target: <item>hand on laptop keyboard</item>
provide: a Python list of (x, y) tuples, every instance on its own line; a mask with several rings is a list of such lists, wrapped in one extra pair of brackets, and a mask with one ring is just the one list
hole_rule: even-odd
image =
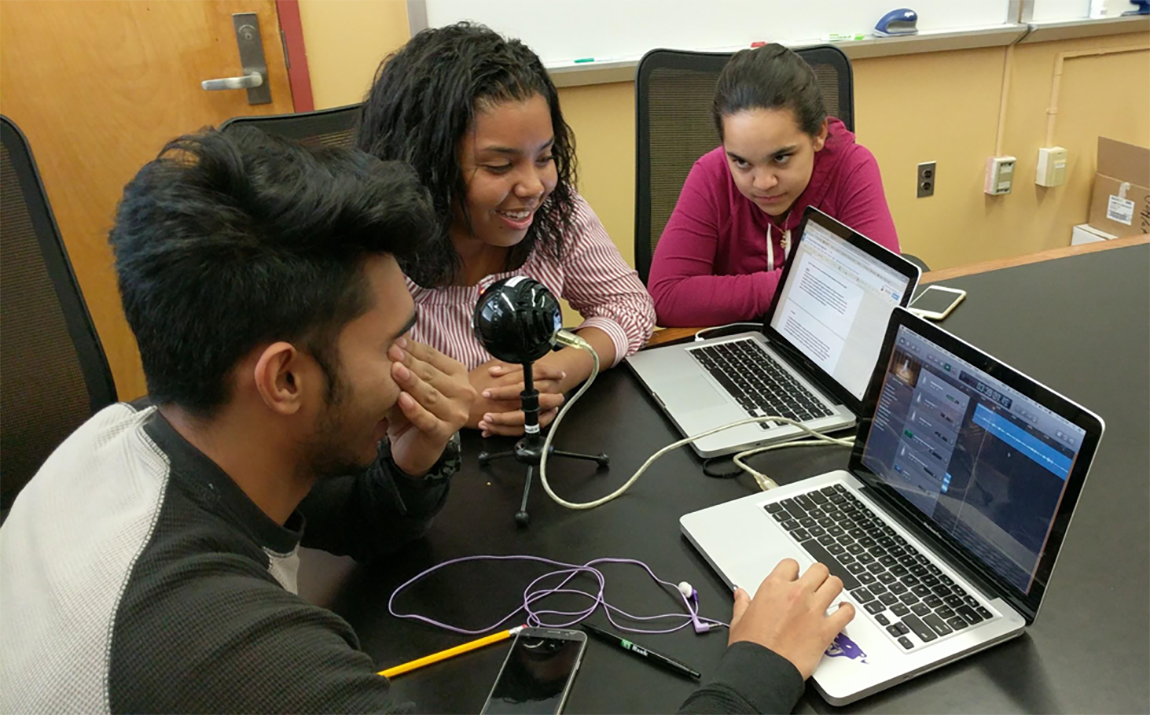
[(759, 587), (753, 600), (742, 588), (736, 589), (734, 610), (730, 631), (730, 642), (747, 641), (758, 643), (787, 659), (798, 669), (804, 679), (809, 678), (817, 666), (827, 647), (836, 636), (854, 618), (855, 610), (851, 603), (845, 601), (828, 615), (828, 607), (841, 595), (843, 584), (839, 577), (831, 576), (826, 566), (816, 563), (800, 577), (798, 563), (792, 559), (783, 559)]

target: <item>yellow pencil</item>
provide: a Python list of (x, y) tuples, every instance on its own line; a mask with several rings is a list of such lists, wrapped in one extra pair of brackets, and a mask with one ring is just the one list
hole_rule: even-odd
[(416, 660), (381, 671), (377, 674), (391, 678), (443, 660), (505, 640), (519, 633), (524, 627), (520, 626), (500, 632), (448, 649), (438, 652)]

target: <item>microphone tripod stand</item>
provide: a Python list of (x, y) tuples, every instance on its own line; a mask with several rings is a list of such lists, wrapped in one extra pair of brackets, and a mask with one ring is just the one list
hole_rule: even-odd
[[(529, 493), (534, 474), (540, 464), (545, 440), (540, 431), (539, 420), (539, 393), (535, 388), (533, 382), (533, 362), (523, 362), (524, 389), (520, 394), (522, 408), (525, 415), (525, 436), (516, 443), (514, 449), (495, 453), (481, 452), (478, 456), (479, 467), (485, 468), (493, 461), (510, 457), (527, 466), (527, 470), (520, 510), (514, 516), (517, 525), (524, 527), (530, 522), (527, 508)], [(600, 470), (609, 466), (609, 456), (605, 454), (594, 455), (560, 450), (552, 447), (549, 456), (555, 456), (596, 462)]]

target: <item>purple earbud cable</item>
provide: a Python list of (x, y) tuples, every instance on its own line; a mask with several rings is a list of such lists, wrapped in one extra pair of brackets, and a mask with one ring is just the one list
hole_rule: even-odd
[[(695, 623), (697, 632), (704, 632), (708, 626), (729, 627), (726, 622), (700, 617), (696, 594), (690, 600), (680, 592), (677, 586), (656, 576), (648, 565), (635, 559), (615, 558), (598, 558), (581, 565), (566, 563), (531, 555), (476, 555), (453, 559), (427, 569), (396, 588), (389, 598), (388, 609), (394, 617), (421, 621), (436, 627), (464, 635), (479, 635), (498, 629), (521, 612), (526, 613), (526, 623), (529, 627), (568, 628), (588, 618), (602, 605), (609, 622), (620, 631), (643, 634), (663, 634), (677, 631)], [(396, 610), (395, 603), (401, 592), (435, 572), (453, 565), (468, 561), (533, 561), (559, 568), (536, 578), (526, 587), (523, 596), (523, 604), (492, 625), (480, 629), (472, 630), (450, 625), (416, 613), (401, 613)], [(668, 588), (680, 598), (686, 607), (688, 613), (671, 613), (648, 616), (633, 615), (606, 602), (604, 593), (607, 578), (596, 566), (600, 564), (626, 564), (640, 566), (663, 588)], [(537, 609), (535, 604), (551, 596), (562, 593), (582, 596), (592, 602), (586, 609), (575, 611)], [(664, 629), (644, 629), (622, 625), (615, 619), (615, 615), (631, 621), (683, 620), (680, 624)], [(581, 574), (591, 575), (598, 583), (597, 592), (586, 591), (567, 585)], [(541, 583), (548, 579), (563, 576), (562, 582), (550, 589)], [(565, 618), (570, 620), (544, 620), (544, 616)]]

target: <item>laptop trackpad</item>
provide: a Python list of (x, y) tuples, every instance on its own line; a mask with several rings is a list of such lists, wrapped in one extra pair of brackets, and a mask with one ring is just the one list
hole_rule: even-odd
[(674, 381), (661, 386), (659, 397), (663, 400), (666, 407), (671, 410), (696, 410), (725, 405), (729, 403), (724, 394), (715, 389), (705, 377), (700, 376)]

